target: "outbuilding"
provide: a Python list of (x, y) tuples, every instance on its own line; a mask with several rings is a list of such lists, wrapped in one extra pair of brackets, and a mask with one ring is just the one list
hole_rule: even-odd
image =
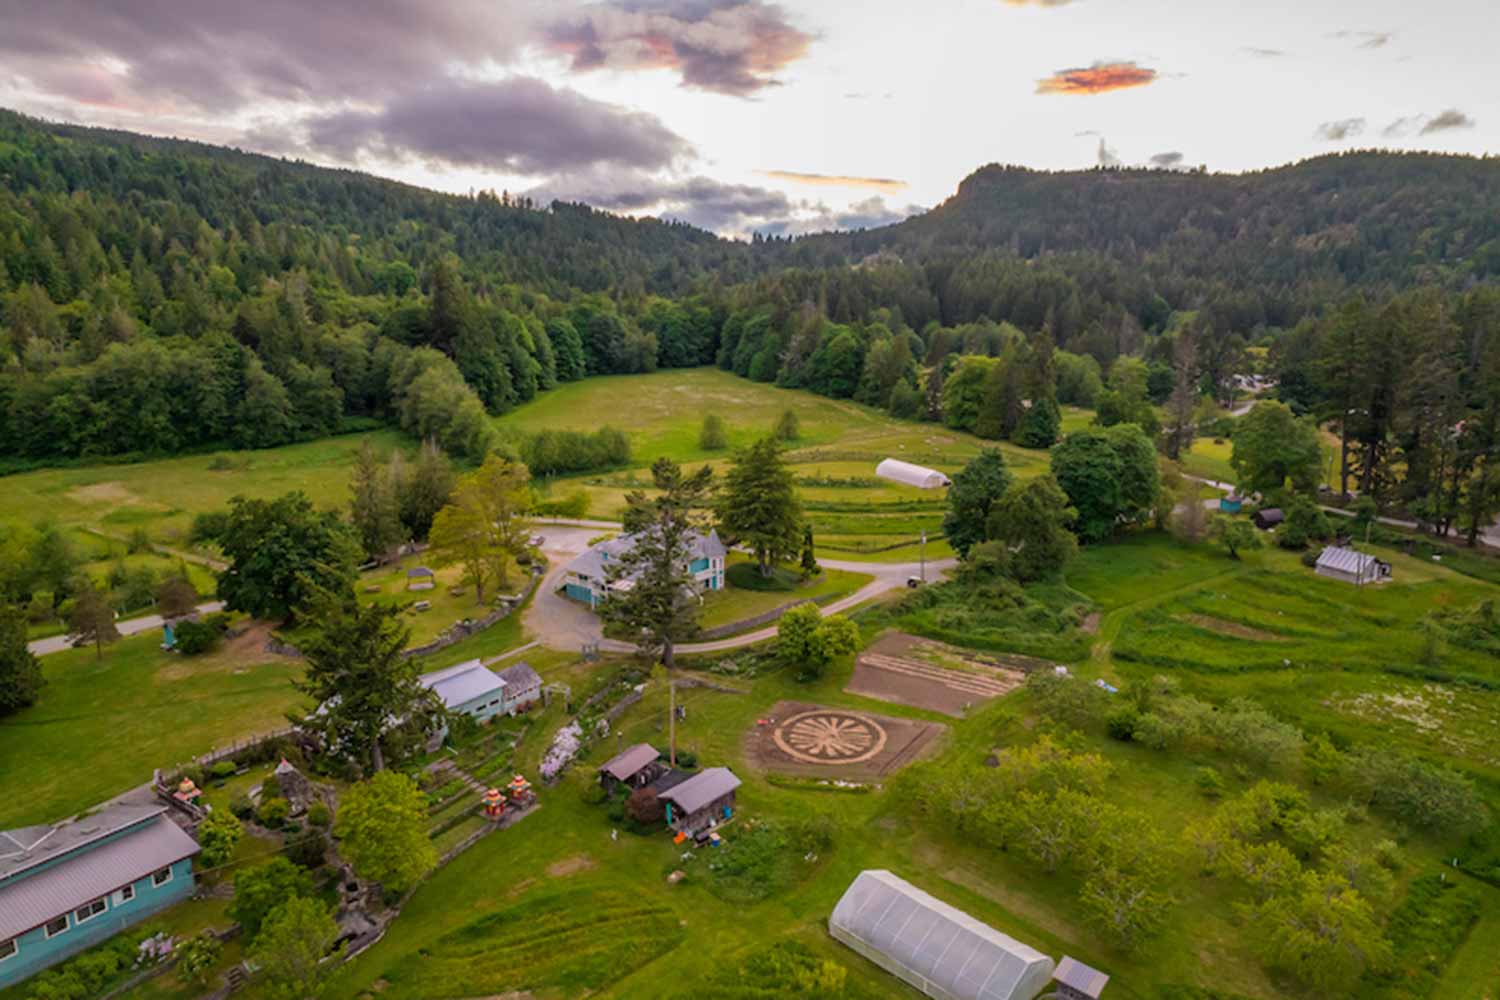
[(95, 944), (192, 895), (194, 887), (192, 860), (200, 846), (168, 817), (166, 805), (115, 804), (63, 823), (0, 831), (0, 988), (6, 987)]
[(441, 670), (422, 675), (419, 682), (437, 694), (449, 712), (465, 714), (483, 722), (504, 711), (506, 682), (475, 659)]
[(423, 566), (412, 567), (407, 572), (407, 591), (427, 591), (435, 588), (435, 574), (430, 568)]
[(1056, 985), (1055, 994), (1061, 1000), (1098, 1000), (1109, 979), (1109, 975), (1065, 955), (1058, 964), (1053, 976)]
[(608, 792), (622, 786), (633, 790), (641, 788), (655, 781), (668, 770), (668, 766), (660, 760), (660, 752), (649, 743), (640, 743), (624, 750), (599, 768), (600, 783)]
[(1263, 508), (1255, 513), (1252, 517), (1253, 525), (1262, 530), (1271, 530), (1279, 526), (1285, 519), (1284, 512), (1279, 508)]
[(716, 826), (732, 817), (735, 803), (735, 792), (742, 782), (727, 768), (713, 766), (664, 791), (659, 791), (659, 797), (666, 806), (667, 825), (676, 832), (692, 836)]
[(498, 676), (503, 685), (503, 711), (510, 716), (526, 710), (542, 699), (543, 680), (528, 663), (522, 661), (500, 671)]
[(939, 471), (892, 458), (887, 458), (879, 463), (876, 470), (877, 477), (920, 489), (936, 489), (946, 487), (951, 484), (949, 477)]
[(1055, 968), (1051, 958), (985, 924), (885, 870), (866, 870), (857, 875), (828, 918), (831, 936), (920, 991), (938, 1000), (1033, 1000), (1047, 985)]
[(1344, 546), (1328, 546), (1320, 554), (1315, 565), (1315, 571), (1319, 575), (1358, 585), (1383, 582), (1391, 578), (1392, 566), (1372, 556)]

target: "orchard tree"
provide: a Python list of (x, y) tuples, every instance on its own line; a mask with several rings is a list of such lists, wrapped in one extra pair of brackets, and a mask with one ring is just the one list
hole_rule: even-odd
[(403, 530), (400, 520), (397, 498), (392, 485), (389, 467), (380, 464), (370, 440), (365, 439), (358, 450), (350, 484), (350, 507), (351, 519), (365, 555), (370, 558), (381, 558), (402, 542)]
[(337, 924), (324, 903), (316, 898), (297, 897), (283, 903), (269, 915), (248, 954), (259, 970), (261, 980), (257, 991), (273, 1000), (312, 1000), (322, 995), (326, 979), (337, 963), (325, 963), (324, 959), (334, 952), (339, 933)]
[(428, 811), (426, 797), (410, 777), (391, 771), (383, 771), (352, 787), (341, 799), (333, 830), (341, 854), (347, 858), (359, 876), (380, 883), (384, 888), (397, 892), (405, 891), (437, 863), (437, 853), (428, 834)]
[(68, 616), (70, 631), (80, 642), (93, 643), (96, 647), (96, 659), (102, 658), (102, 645), (116, 641), (121, 637), (115, 623), (115, 613), (108, 604), (103, 594), (91, 583), (85, 583), (75, 594)]
[(952, 547), (961, 557), (965, 557), (972, 546), (985, 540), (991, 510), (1005, 494), (1014, 480), (999, 449), (987, 449), (971, 460), (953, 478), (947, 497), (948, 508), (942, 521), (942, 531)]
[(231, 499), (228, 512), (205, 521), (208, 540), (215, 542), (227, 558), (228, 567), (218, 574), (218, 594), (229, 610), (241, 610), (259, 618), (288, 619), (311, 604), (320, 593), (351, 594), (361, 548), (351, 528), (332, 512), (315, 510), (309, 498), (299, 490), (271, 501), (238, 497)]
[(815, 680), (823, 676), (828, 666), (837, 658), (849, 655), (858, 650), (860, 642), (859, 628), (842, 615), (822, 617), (816, 604), (806, 603), (793, 608), (782, 615), (778, 627), (777, 654), (784, 662), (801, 666), (801, 680)]
[(1078, 512), (1068, 505), (1068, 499), (1051, 475), (1013, 484), (991, 510), (987, 523), (989, 539), (1004, 543), (1010, 551), (1009, 572), (1017, 581), (1025, 583), (1058, 576), (1077, 552), (1077, 540), (1069, 529)]
[(1386, 968), (1393, 953), (1371, 903), (1337, 874), (1308, 872), (1293, 889), (1276, 895), (1249, 910), (1252, 944), (1259, 955), (1269, 966), (1286, 972), (1306, 986), (1327, 995), (1343, 995), (1354, 989), (1367, 971)]
[(25, 617), (20, 610), (9, 606), (0, 606), (0, 717), (30, 706), (36, 702), (44, 683), (39, 659), (28, 649), (28, 630)]
[(1238, 477), (1238, 485), (1243, 492), (1269, 493), (1290, 486), (1297, 491), (1308, 492), (1316, 487), (1322, 459), (1317, 427), (1311, 420), (1296, 417), (1286, 404), (1272, 400), (1260, 401), (1235, 424), (1230, 462)]
[(325, 600), (314, 615), (309, 632), (300, 642), (305, 664), (305, 677), (294, 685), (319, 707), (296, 722), (304, 730), (317, 734), (324, 749), (371, 772), (381, 772), (385, 763), (384, 744), (408, 734), (419, 740), (441, 720), (445, 710), (435, 694), (420, 683), (417, 662), (403, 655), (410, 631), (400, 623), (401, 609), (393, 606), (361, 604), (351, 597)]
[(1239, 560), (1241, 552), (1260, 548), (1263, 542), (1256, 530), (1249, 522), (1238, 518), (1221, 517), (1213, 519), (1208, 532), (1223, 545), (1231, 559)]
[(705, 530), (696, 511), (707, 502), (713, 483), (712, 469), (708, 465), (689, 475), (670, 459), (660, 458), (652, 466), (653, 483), (658, 492), (652, 497), (638, 490), (627, 494), (623, 524), (634, 545), (610, 563), (609, 582), (630, 578), (632, 587), (613, 592), (597, 609), (612, 632), (635, 643), (642, 656), (659, 657), (669, 669), (674, 663), (673, 646), (697, 633), (700, 605), (694, 590), (690, 565), (693, 537)]
[(458, 563), (464, 567), (465, 579), (475, 586), (477, 603), (483, 604), (487, 585), (502, 587), (509, 583), (510, 570), (516, 559), (524, 553), (530, 532), (530, 522), (524, 517), (530, 505), (530, 475), (526, 466), (491, 453), (479, 469), (460, 479), (448, 504), (439, 511), (433, 522), (430, 536), (432, 548), (441, 563)]
[(717, 512), (720, 530), (729, 538), (737, 539), (752, 550), (762, 577), (771, 577), (775, 564), (796, 556), (802, 537), (801, 507), (796, 494), (793, 475), (783, 459), (780, 447), (774, 439), (767, 437), (736, 453), (721, 493)]
[(310, 874), (284, 857), (279, 856), (260, 866), (241, 870), (235, 875), (233, 899), (228, 908), (228, 915), (241, 926), (246, 940), (254, 944), (266, 919), (273, 910), (288, 900), (299, 897), (313, 896), (315, 891)]

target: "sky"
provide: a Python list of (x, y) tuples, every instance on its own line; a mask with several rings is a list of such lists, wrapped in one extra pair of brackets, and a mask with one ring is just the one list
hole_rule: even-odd
[(1237, 172), (1271, 167), (1341, 149), (1382, 148), (1483, 154), (1500, 151), (1500, 96), (1489, 52), (1496, 26), (1489, 0), (1299, 0), (798, 0), (97, 0), (0, 0), (0, 105), (51, 119), (195, 139), (369, 172), (455, 193), (483, 189), (588, 202), (611, 211), (682, 219), (726, 235), (789, 234), (886, 224), (940, 203), (973, 169), (994, 162), (1057, 170), (1113, 165)]

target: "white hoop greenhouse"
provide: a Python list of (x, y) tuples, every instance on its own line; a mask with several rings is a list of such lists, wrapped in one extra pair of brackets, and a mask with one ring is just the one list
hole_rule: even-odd
[(876, 471), (878, 477), (923, 489), (935, 489), (950, 485), (950, 479), (939, 471), (919, 466), (889, 457), (878, 464)]
[(829, 919), (830, 935), (881, 967), (937, 1000), (1031, 1000), (1047, 986), (1055, 966), (1051, 958), (997, 931), (885, 870), (864, 870), (843, 894)]

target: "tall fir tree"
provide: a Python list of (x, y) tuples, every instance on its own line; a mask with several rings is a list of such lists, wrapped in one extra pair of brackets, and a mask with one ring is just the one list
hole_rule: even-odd
[(751, 549), (762, 577), (770, 577), (775, 564), (798, 554), (802, 531), (801, 507), (796, 494), (794, 478), (775, 439), (767, 437), (738, 452), (726, 476), (717, 511), (721, 531), (729, 538), (737, 540)]

